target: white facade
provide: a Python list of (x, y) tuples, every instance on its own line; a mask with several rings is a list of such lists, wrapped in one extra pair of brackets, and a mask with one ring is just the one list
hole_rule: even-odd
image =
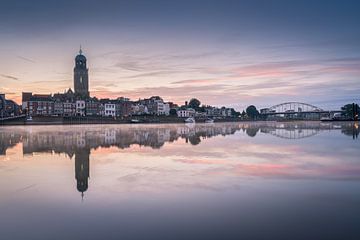
[(164, 115), (168, 116), (170, 113), (170, 105), (167, 103), (161, 102), (157, 102), (157, 115)]
[(231, 117), (232, 115), (232, 113), (231, 108), (222, 108), (221, 111), (223, 117)]
[(194, 117), (195, 115), (195, 110), (191, 108), (187, 108), (189, 109), (182, 110), (178, 110), (177, 113), (178, 117), (186, 118), (190, 117)]
[(109, 117), (115, 117), (116, 113), (115, 104), (107, 103), (105, 104), (104, 105), (104, 116)]
[(140, 115), (147, 114), (149, 113), (148, 109), (145, 105), (139, 104), (135, 104), (137, 105), (133, 105), (132, 108), (132, 114), (135, 115)]
[(81, 116), (85, 116), (85, 101), (83, 100), (77, 100), (76, 103), (76, 115)]

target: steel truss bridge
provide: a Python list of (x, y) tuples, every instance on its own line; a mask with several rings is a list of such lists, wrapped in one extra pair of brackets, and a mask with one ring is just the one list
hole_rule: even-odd
[(260, 114), (264, 116), (279, 115), (289, 116), (290, 115), (301, 115), (303, 116), (312, 114), (316, 114), (320, 117), (320, 114), (329, 114), (340, 113), (343, 111), (339, 110), (325, 110), (316, 106), (310, 104), (299, 102), (287, 102), (279, 104), (273, 106), (269, 108), (261, 109)]

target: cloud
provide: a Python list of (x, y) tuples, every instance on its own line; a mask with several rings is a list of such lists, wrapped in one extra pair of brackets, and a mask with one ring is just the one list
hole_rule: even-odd
[(182, 80), (170, 83), (173, 84), (209, 84), (219, 81), (218, 79), (190, 79), (186, 80)]
[(140, 78), (145, 77), (162, 76), (168, 76), (175, 73), (180, 72), (178, 71), (165, 70), (163, 71), (157, 71), (144, 73), (130, 76), (126, 77), (129, 78)]
[(239, 101), (239, 97), (243, 97), (246, 98), (246, 94), (240, 95), (231, 95), (226, 92), (231, 90), (231, 86), (226, 85), (222, 84), (214, 84), (216, 85), (198, 86), (189, 86), (167, 87), (152, 87), (138, 88), (130, 90), (122, 91), (112, 91), (106, 88), (100, 87), (96, 87), (92, 90), (92, 94), (99, 97), (110, 97), (115, 98), (121, 96), (126, 96), (132, 99), (144, 98), (157, 95), (161, 96), (167, 101), (172, 101), (178, 103), (182, 103), (186, 100), (188, 100), (193, 97), (199, 98), (204, 104), (211, 104), (216, 105), (229, 103), (233, 103)]
[(229, 162), (230, 161), (225, 160), (215, 159), (176, 159), (173, 161), (178, 162), (179, 162), (187, 164), (203, 164), (207, 165), (218, 164), (225, 164)]
[(169, 55), (165, 56), (165, 58), (170, 59), (176, 60), (180, 59), (182, 60), (186, 59), (190, 60), (197, 59), (201, 59), (216, 56), (222, 54), (219, 52), (204, 52), (202, 53), (187, 53), (183, 54)]
[(28, 62), (35, 63), (37, 63), (35, 61), (29, 58), (28, 58), (21, 56), (17, 56), (17, 58), (21, 59)]
[(5, 78), (14, 80), (18, 81), (19, 79), (19, 78), (9, 75), (0, 74), (0, 76), (4, 77)]
[(131, 71), (141, 72), (142, 71), (146, 69), (137, 62), (135, 61), (129, 61), (127, 62), (121, 62), (117, 64), (116, 63), (116, 67), (119, 67), (126, 70)]

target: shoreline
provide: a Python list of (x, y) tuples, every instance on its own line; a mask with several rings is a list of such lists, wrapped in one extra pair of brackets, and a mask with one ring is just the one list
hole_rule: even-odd
[[(135, 125), (140, 124), (174, 124), (185, 123), (185, 118), (171, 117), (145, 116), (141, 116), (127, 117), (119, 119), (111, 118), (89, 117), (33, 117), (33, 121), (26, 121), (26, 118), (22, 116), (18, 118), (7, 120), (0, 120), (0, 126), (26, 126), (49, 125), (81, 125), (92, 124), (96, 125), (105, 124), (131, 124)], [(254, 122), (252, 123), (261, 122), (320, 122), (324, 123), (339, 122), (358, 122), (360, 121), (348, 120), (333, 120), (329, 121), (313, 120), (307, 120), (287, 119), (275, 121), (273, 120), (256, 120), (233, 118), (224, 118), (220, 119), (215, 119), (214, 123), (235, 122)], [(201, 118), (196, 119), (196, 123), (205, 123), (205, 119)], [(139, 122), (133, 122), (130, 120), (136, 120)]]
[[(22, 125), (26, 126), (39, 125), (72, 125), (95, 124), (160, 124), (185, 123), (185, 118), (171, 117), (145, 116), (133, 116), (135, 117), (118, 118), (120, 119), (110, 118), (86, 117), (33, 117), (33, 121), (26, 121), (26, 117), (21, 117), (21, 118), (2, 121), (0, 119), (0, 126), (11, 126)], [(245, 121), (240, 119), (230, 118), (226, 118), (224, 119), (216, 119), (215, 122), (236, 122)], [(205, 123), (205, 119), (196, 119), (196, 123)], [(139, 122), (132, 122), (132, 120), (136, 120)]]

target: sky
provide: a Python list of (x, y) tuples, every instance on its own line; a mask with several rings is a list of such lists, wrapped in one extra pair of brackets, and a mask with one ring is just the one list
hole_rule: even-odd
[(158, 95), (166, 100), (181, 104), (195, 96), (204, 104), (233, 107), (240, 111), (252, 103), (259, 108), (267, 107), (284, 102), (295, 101), (309, 103), (325, 109), (336, 109), (347, 103), (360, 102), (360, 2), (355, 0), (325, 0), (312, 1), (266, 0), (205, 0), (164, 1), (160, 0), (97, 1), (93, 0), (32, 0), (0, 0), (0, 93), (5, 93), (7, 98), (21, 102), (21, 92), (48, 93), (57, 93), (73, 87), (73, 77), (74, 59), (81, 45), (88, 62), (91, 96), (115, 98), (125, 96), (133, 100)]

